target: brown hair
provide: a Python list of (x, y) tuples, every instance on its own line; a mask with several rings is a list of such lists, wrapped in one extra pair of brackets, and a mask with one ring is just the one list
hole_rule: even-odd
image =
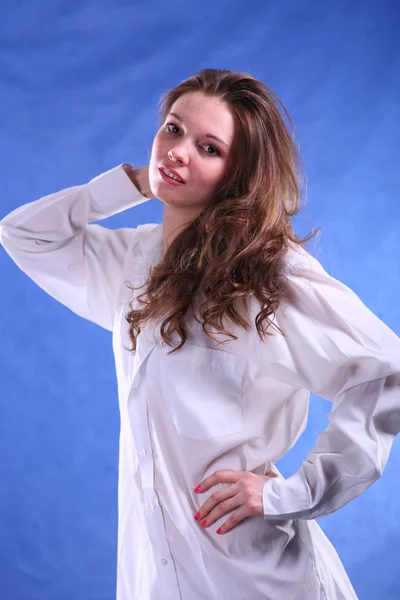
[[(183, 347), (187, 339), (185, 320), (195, 298), (200, 299), (198, 320), (207, 336), (215, 340), (209, 329), (214, 328), (217, 333), (237, 338), (226, 330), (222, 322), (225, 315), (247, 331), (250, 326), (238, 308), (238, 300), (246, 307), (249, 297), (255, 297), (262, 306), (255, 320), (257, 331), (261, 339), (270, 334), (267, 330), (270, 324), (283, 333), (271, 318), (277, 310), (283, 291), (280, 275), (280, 263), (291, 242), (300, 245), (309, 241), (318, 231), (314, 231), (302, 239), (294, 233), (291, 218), (299, 212), (303, 171), (301, 158), (295, 142), (293, 121), (277, 95), (263, 83), (250, 74), (221, 69), (204, 69), (190, 77), (162, 97), (159, 104), (161, 124), (163, 123), (176, 100), (185, 93), (197, 91), (224, 101), (234, 116), (236, 133), (229, 158), (226, 173), (214, 195), (203, 209), (172, 242), (161, 261), (151, 269), (143, 293), (137, 298), (142, 307), (137, 310), (133, 309), (127, 314), (132, 350), (136, 350), (136, 338), (142, 327), (154, 320), (162, 320), (160, 331), (162, 338), (175, 352)], [(171, 343), (170, 336), (176, 332), (182, 340), (176, 347)]]

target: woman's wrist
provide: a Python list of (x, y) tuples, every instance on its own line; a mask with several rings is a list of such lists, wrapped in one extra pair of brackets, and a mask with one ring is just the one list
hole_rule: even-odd
[(141, 167), (136, 169), (130, 163), (125, 163), (121, 165), (132, 182), (142, 195), (148, 198), (154, 198), (150, 187), (149, 181), (148, 170), (148, 166)]

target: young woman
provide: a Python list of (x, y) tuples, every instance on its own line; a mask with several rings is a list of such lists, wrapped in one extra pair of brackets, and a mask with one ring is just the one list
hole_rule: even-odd
[[(332, 513), (362, 493), (382, 475), (394, 437), (400, 429), (400, 339), (344, 285), (330, 276), (303, 246), (315, 233), (302, 240), (294, 233), (290, 219), (299, 211), (301, 178), (300, 161), (287, 112), (271, 89), (249, 74), (207, 68), (171, 90), (161, 101), (161, 125), (155, 137), (149, 167), (120, 165), (82, 185), (59, 191), (15, 210), (1, 221), (1, 243), (17, 265), (48, 293), (78, 314), (113, 332), (121, 421), (119, 484), (118, 600), (346, 600), (357, 598), (338, 555), (314, 519)], [(310, 391), (333, 402), (329, 423), (297, 473), (285, 480), (274, 465), (294, 444), (306, 426)], [(163, 223), (111, 230), (93, 223), (153, 198), (159, 198), (164, 206)]]

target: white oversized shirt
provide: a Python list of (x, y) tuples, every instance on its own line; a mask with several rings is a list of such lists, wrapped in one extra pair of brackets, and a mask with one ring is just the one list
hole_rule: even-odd
[[(119, 165), (84, 185), (68, 188), (17, 208), (1, 221), (1, 243), (18, 266), (49, 294), (81, 316), (113, 332), (121, 423), (119, 471), (119, 502), (117, 600), (354, 600), (356, 596), (338, 555), (314, 519), (332, 513), (367, 489), (383, 473), (395, 435), (400, 431), (400, 339), (370, 311), (350, 289), (329, 275), (317, 260), (304, 250), (289, 250), (282, 265), (288, 291), (274, 318), (286, 337), (276, 332), (261, 342), (253, 321), (260, 309), (255, 300), (250, 305), (251, 331), (246, 331), (226, 320), (226, 328), (238, 338), (219, 345), (205, 335), (196, 319), (188, 319), (188, 342), (181, 351), (168, 356), (169, 347), (160, 343), (157, 326), (146, 327), (139, 336), (135, 355), (126, 350), (131, 346), (125, 317), (134, 294), (126, 282), (138, 287), (146, 281), (150, 267), (160, 261), (162, 253), (162, 224), (112, 230), (93, 223), (146, 201)], [(225, 515), (211, 527), (202, 529), (193, 516), (218, 485), (203, 494), (195, 494), (193, 488), (219, 468), (265, 473), (272, 467), (279, 477), (268, 479), (263, 490), (264, 517), (249, 517), (222, 536), (214, 532), (230, 515)], [(310, 391), (333, 402), (328, 425), (298, 471), (286, 480), (273, 465), (295, 444), (306, 426)]]

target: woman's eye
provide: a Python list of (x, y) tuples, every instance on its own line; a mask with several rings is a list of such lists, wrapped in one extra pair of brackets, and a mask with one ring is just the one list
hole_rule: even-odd
[[(210, 145), (207, 145), (203, 147), (213, 148), (212, 149), (215, 153), (214, 155), (216, 156), (220, 154), (218, 150), (214, 147)], [(212, 155), (211, 153), (206, 150), (206, 153)]]
[(171, 126), (177, 129), (179, 129), (175, 124), (171, 123), (167, 123), (167, 127), (166, 125), (168, 131), (172, 133), (176, 133), (175, 132), (171, 132), (171, 129), (170, 131), (169, 126)]
[[(170, 122), (166, 124), (166, 128), (169, 133), (171, 133), (175, 134), (179, 133), (179, 127), (174, 124), (175, 123)], [(206, 144), (208, 145), (202, 146), (203, 150), (205, 148), (212, 148), (213, 152), (211, 153), (207, 150), (205, 150), (206, 154), (210, 155), (211, 156), (219, 156), (220, 154), (219, 150), (214, 147), (215, 146), (210, 145)], [(178, 130), (178, 132), (170, 130), (174, 128)]]

